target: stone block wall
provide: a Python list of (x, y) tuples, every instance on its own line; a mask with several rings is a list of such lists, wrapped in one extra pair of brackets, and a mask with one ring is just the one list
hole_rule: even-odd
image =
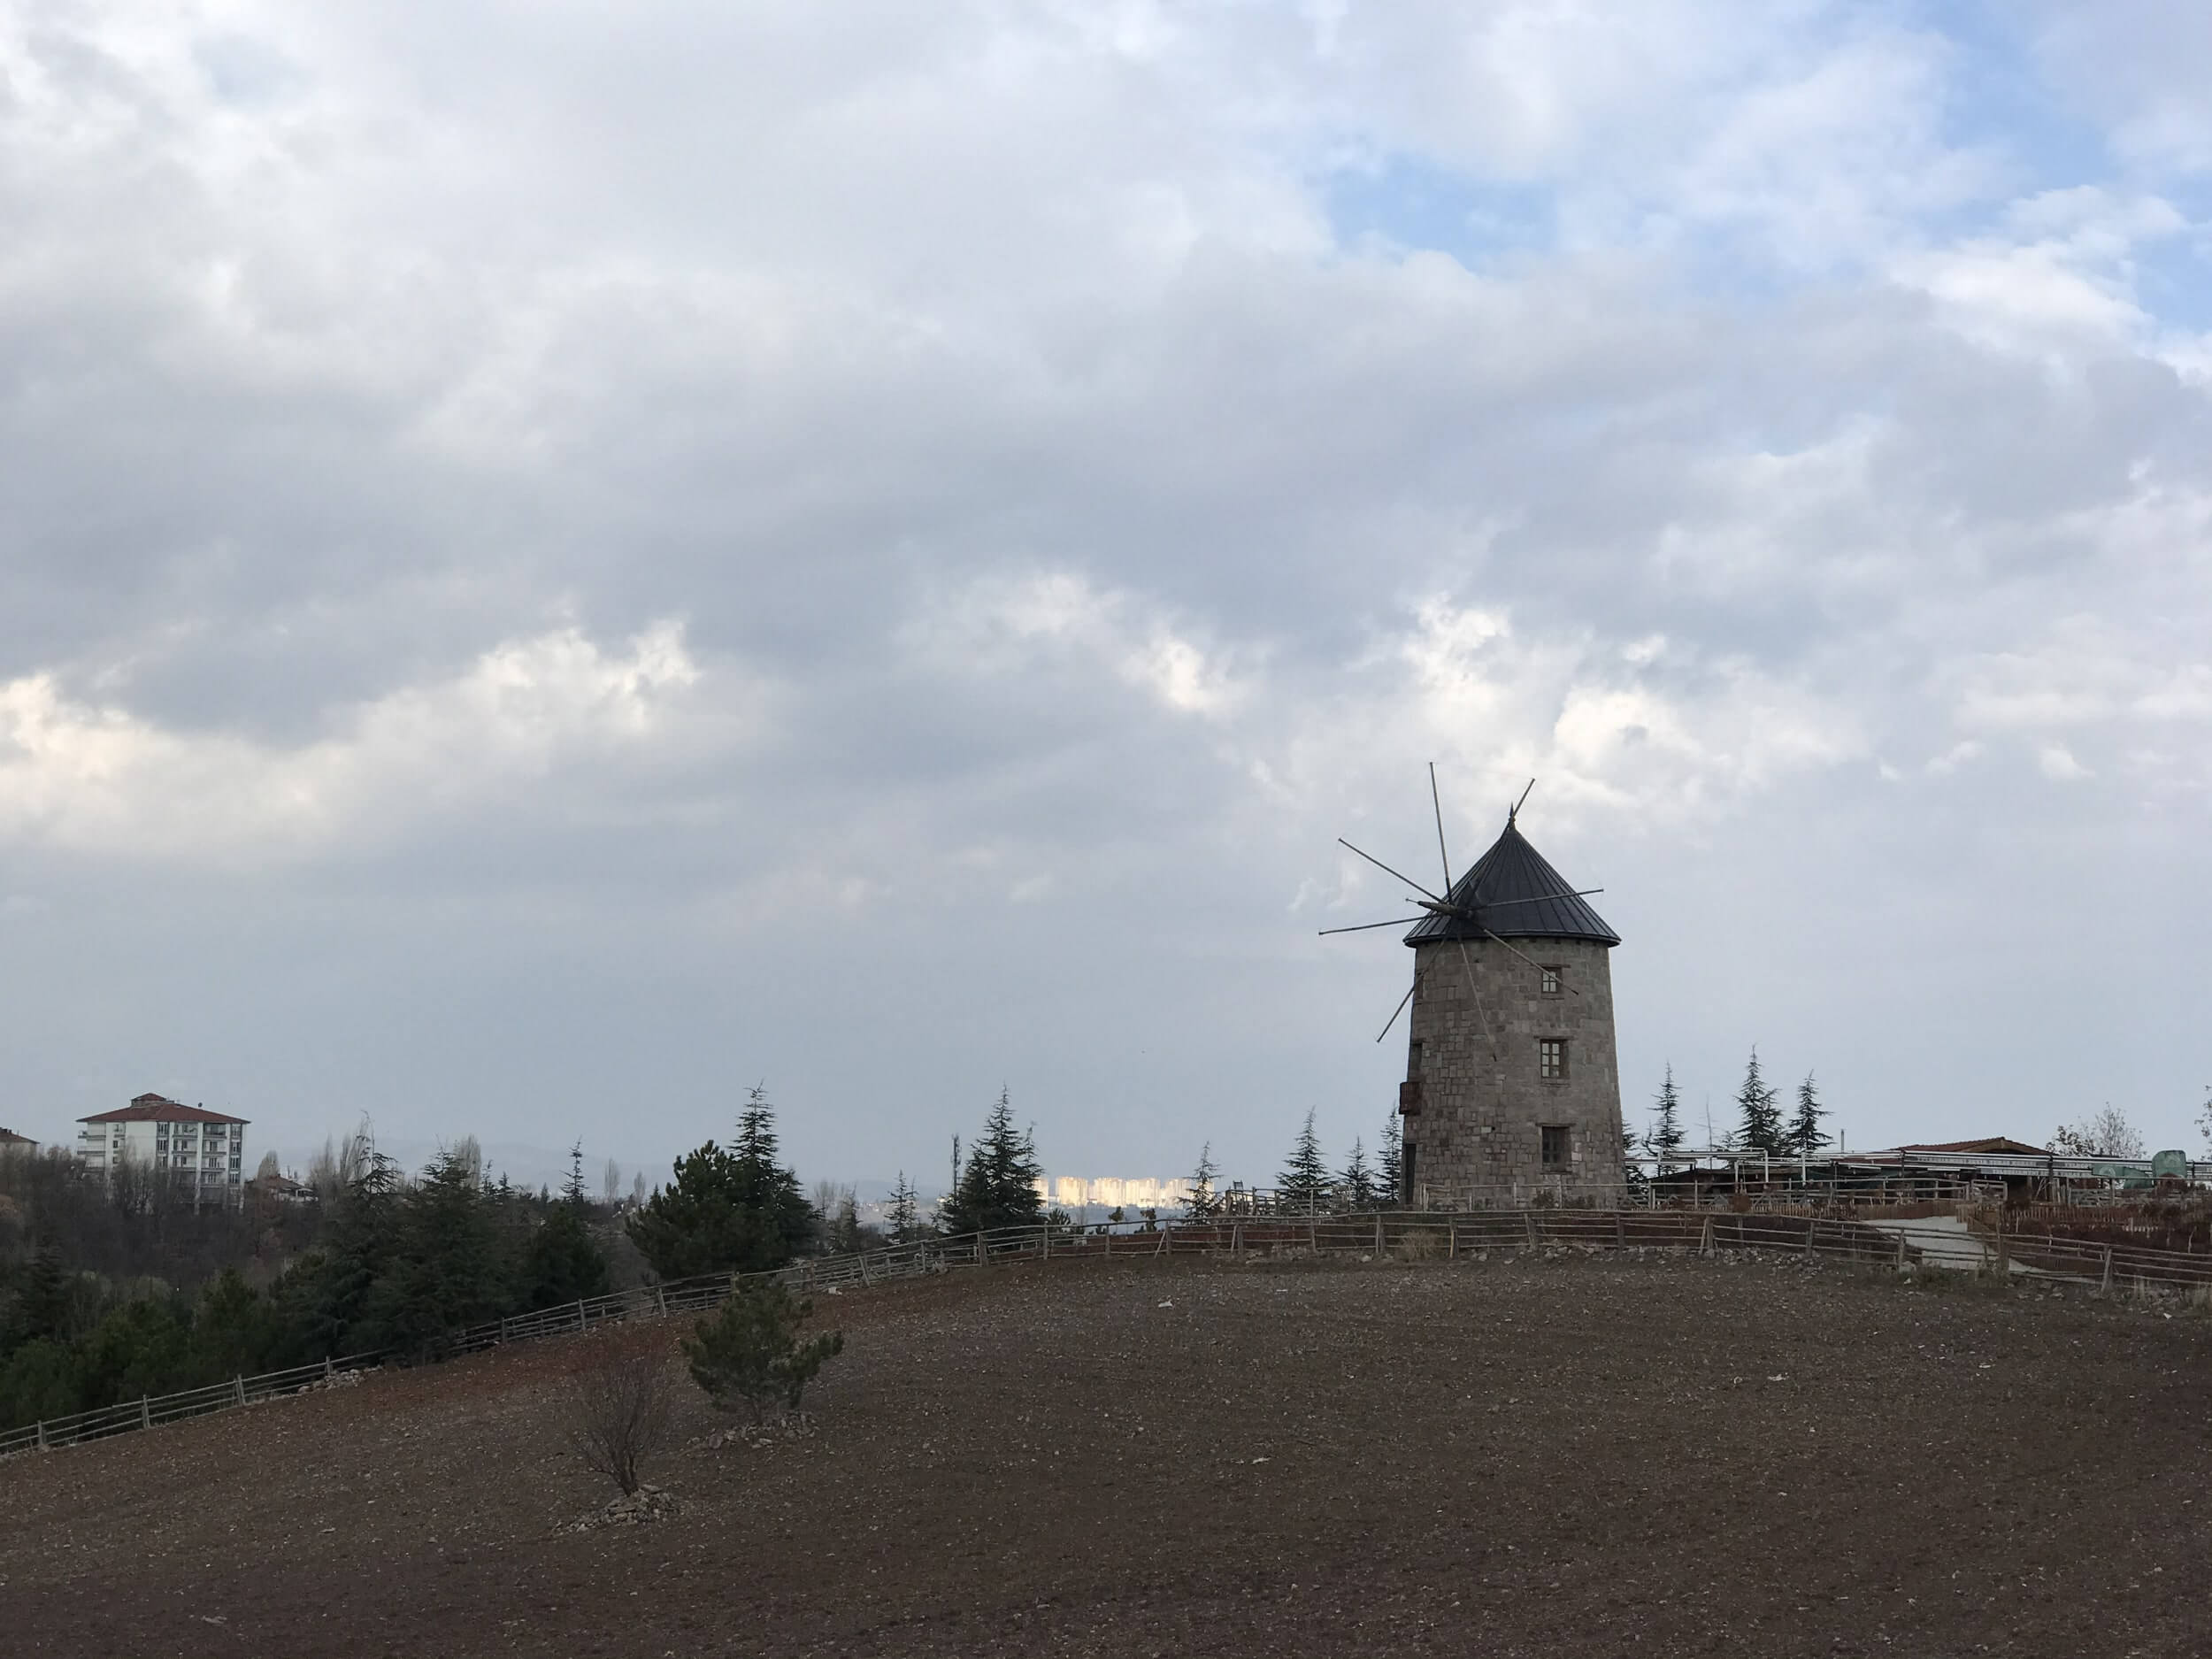
[[(1401, 1093), (1417, 1202), (1425, 1187), (1438, 1202), (1475, 1187), (1555, 1193), (1563, 1197), (1610, 1195), (1623, 1179), (1622, 1125), (1608, 947), (1590, 941), (1513, 940), (1534, 966), (1487, 941), (1427, 944), (1417, 947), (1407, 1079), (1419, 1087)], [(1546, 1039), (1565, 1041), (1566, 1076), (1554, 1080), (1540, 1076), (1540, 1042)], [(1545, 1125), (1567, 1131), (1567, 1161), (1556, 1166), (1543, 1163)], [(1541, 966), (1559, 969), (1561, 990), (1542, 990)]]

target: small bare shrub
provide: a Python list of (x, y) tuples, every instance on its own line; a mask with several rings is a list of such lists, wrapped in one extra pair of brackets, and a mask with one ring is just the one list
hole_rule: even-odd
[(2200, 1314), (2212, 1313), (2212, 1285), (2200, 1284), (2190, 1287), (2187, 1295), (2187, 1302), (2191, 1310)]
[(569, 1407), (571, 1437), (578, 1453), (589, 1468), (613, 1479), (626, 1497), (635, 1495), (641, 1487), (642, 1465), (665, 1444), (673, 1419), (673, 1393), (666, 1354), (657, 1346), (626, 1349), (614, 1339), (603, 1339), (572, 1379)]
[(1444, 1251), (1447, 1242), (1445, 1236), (1431, 1227), (1410, 1230), (1402, 1237), (1397, 1247), (1397, 1254), (1406, 1262), (1416, 1262), (1432, 1259)]

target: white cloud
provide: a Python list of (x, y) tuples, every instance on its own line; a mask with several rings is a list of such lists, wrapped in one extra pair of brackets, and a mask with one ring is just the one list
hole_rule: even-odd
[(664, 741), (671, 719), (701, 678), (677, 624), (664, 621), (630, 641), (626, 652), (610, 653), (572, 627), (497, 645), (457, 676), (396, 690), (332, 717), (328, 736), (285, 749), (227, 733), (176, 729), (116, 705), (88, 704), (68, 698), (51, 672), (0, 683), (0, 835), (81, 852), (186, 860), (309, 854), (342, 842), (375, 841), (437, 813), (486, 800), (566, 765), (589, 763)]

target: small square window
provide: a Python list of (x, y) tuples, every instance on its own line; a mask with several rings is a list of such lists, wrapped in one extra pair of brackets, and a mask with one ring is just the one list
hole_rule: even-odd
[(1540, 1039), (1539, 1042), (1540, 1053), (1540, 1077), (1548, 1080), (1563, 1080), (1568, 1075), (1567, 1046), (1565, 1039)]
[(1563, 1125), (1541, 1125), (1541, 1162), (1546, 1168), (1563, 1167), (1571, 1162), (1571, 1127)]
[(1423, 1043), (1422, 1040), (1415, 1039), (1410, 1041), (1407, 1079), (1414, 1082), (1422, 1079)]
[(1558, 995), (1562, 989), (1561, 969), (1555, 965), (1548, 965), (1541, 968), (1541, 989), (1544, 995)]

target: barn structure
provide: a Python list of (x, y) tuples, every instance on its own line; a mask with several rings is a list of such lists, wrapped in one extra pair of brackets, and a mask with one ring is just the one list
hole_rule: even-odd
[(1625, 1175), (1609, 954), (1620, 939), (1521, 833), (1515, 813), (1497, 841), (1451, 886), (1445, 905), (1413, 927), (1403, 941), (1415, 953), (1408, 1065), (1402, 1091), (1404, 1201), (1424, 1208), (1537, 1200), (1606, 1202), (1619, 1196)]

